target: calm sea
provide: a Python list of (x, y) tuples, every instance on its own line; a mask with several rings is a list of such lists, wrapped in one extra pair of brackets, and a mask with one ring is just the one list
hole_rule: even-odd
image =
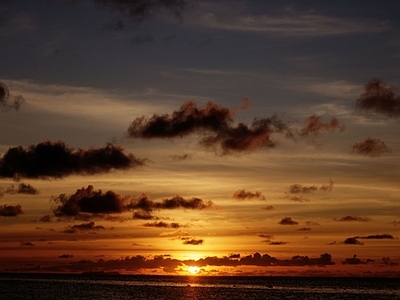
[(396, 278), (333, 278), (287, 277), (229, 277), (161, 276), (113, 275), (105, 274), (101, 275), (51, 274), (0, 274), (0, 299), (7, 299), (142, 299), (239, 299), (243, 300), (250, 299), (342, 299), (400, 299), (400, 279)]

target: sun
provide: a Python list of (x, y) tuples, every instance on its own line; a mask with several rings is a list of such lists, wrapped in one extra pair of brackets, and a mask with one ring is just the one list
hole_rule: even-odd
[(199, 273), (200, 269), (199, 267), (195, 266), (190, 266), (189, 265), (188, 270), (192, 275), (195, 275)]

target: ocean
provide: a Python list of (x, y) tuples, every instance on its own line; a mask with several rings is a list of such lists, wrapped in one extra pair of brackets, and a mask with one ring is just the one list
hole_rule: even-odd
[(367, 278), (309, 277), (241, 277), (171, 276), (92, 274), (10, 274), (0, 274), (0, 299), (112, 299), (116, 300), (129, 299), (229, 299), (325, 299), (400, 299), (400, 278)]

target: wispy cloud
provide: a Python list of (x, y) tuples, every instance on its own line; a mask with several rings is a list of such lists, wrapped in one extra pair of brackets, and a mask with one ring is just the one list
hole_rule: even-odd
[(229, 11), (217, 5), (203, 5), (196, 18), (189, 20), (188, 23), (200, 27), (205, 27), (222, 30), (252, 32), (294, 37), (298, 36), (303, 37), (307, 36), (316, 37), (345, 35), (362, 34), (377, 33), (388, 30), (392, 27), (389, 22), (373, 19), (354, 19), (334, 17), (330, 16), (299, 11), (276, 12), (273, 14), (250, 14), (238, 9)]

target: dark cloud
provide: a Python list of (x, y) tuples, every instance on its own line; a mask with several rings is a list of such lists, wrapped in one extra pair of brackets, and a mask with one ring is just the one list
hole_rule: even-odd
[(52, 199), (56, 207), (52, 210), (56, 216), (76, 216), (82, 213), (101, 214), (117, 214), (130, 211), (133, 211), (133, 218), (147, 220), (155, 218), (152, 214), (153, 210), (176, 209), (195, 209), (200, 210), (212, 207), (214, 204), (211, 200), (205, 201), (198, 198), (192, 198), (187, 200), (180, 196), (176, 195), (170, 199), (164, 199), (159, 203), (148, 198), (148, 195), (143, 194), (136, 199), (132, 199), (132, 196), (121, 196), (111, 190), (104, 193), (100, 190), (95, 191), (93, 185), (89, 185), (86, 189), (84, 188), (78, 189), (73, 195), (69, 196), (62, 194)]
[(397, 118), (400, 117), (400, 96), (395, 94), (396, 87), (391, 85), (386, 84), (381, 78), (373, 78), (365, 85), (365, 89), (363, 94), (356, 100), (356, 106), (358, 110), (363, 111), (371, 111), (377, 114), (382, 115), (393, 118)]
[(51, 222), (52, 219), (50, 215), (46, 214), (48, 215), (45, 215), (39, 219), (39, 221), (44, 222)]
[(339, 219), (335, 218), (334, 220), (337, 221), (341, 221), (345, 222), (352, 221), (364, 222), (368, 222), (373, 221), (370, 218), (366, 217), (350, 216), (346, 216), (344, 217), (343, 217)]
[(167, 10), (168, 11), (181, 20), (183, 11), (189, 7), (193, 1), (187, 0), (134, 0), (136, 1), (128, 0), (90, 0), (100, 7), (108, 8), (112, 10), (117, 11), (137, 22), (142, 21), (151, 17), (163, 10)]
[(297, 202), (307, 202), (311, 201), (307, 198), (295, 196), (293, 196), (289, 198), (291, 200)]
[(347, 264), (354, 265), (361, 264), (365, 264), (371, 260), (363, 261), (357, 258), (357, 257), (356, 253), (352, 258), (346, 258), (343, 262), (342, 260), (342, 264)]
[(262, 209), (267, 210), (273, 210), (274, 209), (272, 205), (270, 205), (262, 207)]
[(368, 137), (363, 142), (355, 143), (352, 148), (352, 152), (358, 154), (374, 157), (380, 156), (382, 154), (386, 152), (390, 152), (390, 150), (383, 141), (382, 141), (378, 138), (376, 139)]
[(168, 223), (160, 221), (158, 222), (146, 223), (142, 226), (149, 227), (166, 228), (172, 228), (176, 229), (181, 227), (185, 227), (187, 226), (183, 226), (178, 223)]
[(180, 155), (171, 155), (171, 158), (174, 160), (186, 160), (192, 158), (193, 155), (191, 154), (184, 154)]
[(312, 134), (312, 135), (316, 136), (320, 134), (322, 130), (323, 131), (333, 132), (336, 128), (337, 129), (341, 132), (345, 131), (345, 126), (341, 124), (340, 123), (335, 117), (332, 117), (330, 121), (325, 123), (322, 121), (320, 116), (314, 115), (312, 115), (307, 118), (305, 122), (305, 126), (302, 129), (298, 131), (301, 136), (307, 136)]
[(128, 169), (145, 164), (145, 160), (137, 158), (131, 154), (125, 154), (122, 148), (109, 143), (104, 148), (91, 148), (87, 150), (70, 148), (63, 142), (59, 141), (54, 143), (46, 141), (37, 145), (33, 145), (25, 149), (20, 146), (9, 149), (0, 160), (0, 177), (5, 177), (17, 179), (22, 177), (27, 178), (60, 178), (75, 174), (86, 175), (90, 175), (109, 172), (114, 169)]
[(182, 243), (185, 245), (202, 245), (204, 241), (203, 239), (197, 239), (190, 237), (181, 237)]
[(394, 239), (393, 235), (389, 234), (379, 234), (375, 235), (362, 236), (358, 236), (355, 238), (364, 239)]
[(364, 243), (359, 241), (358, 241), (356, 237), (349, 237), (351, 238), (347, 238), (343, 243), (347, 245), (364, 245)]
[(278, 223), (278, 224), (283, 225), (296, 225), (300, 224), (296, 221), (295, 221), (290, 217), (286, 217), (284, 218), (279, 222)]
[(388, 257), (384, 257), (383, 256), (382, 261), (384, 265), (393, 266), (397, 266), (398, 264), (399, 263), (394, 262)]
[(6, 111), (10, 109), (14, 109), (14, 110), (18, 111), (21, 105), (25, 102), (24, 98), (20, 95), (16, 96), (14, 96), (10, 104), (10, 98), (11, 98), (9, 90), (6, 84), (0, 81), (0, 107), (4, 110)]
[(297, 230), (298, 231), (311, 231), (311, 228), (309, 227), (304, 227)]
[(20, 242), (20, 246), (23, 247), (31, 247), (36, 246), (31, 242)]
[(7, 217), (12, 217), (20, 215), (18, 214), (23, 214), (22, 208), (21, 205), (9, 205), (5, 204), (2, 206), (0, 206), (0, 216)]
[[(237, 109), (229, 109), (209, 101), (205, 107), (197, 107), (194, 102), (190, 101), (183, 104), (179, 110), (175, 111), (170, 115), (166, 114), (160, 115), (155, 114), (151, 117), (142, 116), (135, 119), (128, 128), (128, 135), (133, 138), (151, 139), (152, 138), (169, 138), (182, 137), (197, 133), (202, 133), (202, 138), (199, 144), (205, 147), (223, 155), (255, 150), (261, 148), (275, 147), (276, 143), (271, 139), (271, 135), (275, 133), (286, 133), (287, 137), (292, 135), (287, 126), (276, 115), (270, 118), (255, 119), (250, 126), (240, 123), (235, 126), (233, 124), (233, 117)], [(242, 109), (247, 108), (246, 102)]]
[[(300, 184), (294, 184), (289, 187), (289, 193), (294, 194), (305, 193), (309, 193), (314, 192), (318, 190), (325, 191), (332, 191), (334, 182), (330, 179), (330, 181), (328, 184), (320, 186), (319, 189), (316, 185), (310, 186), (304, 186)], [(291, 200), (296, 201), (307, 201), (308, 199), (301, 198), (297, 197), (292, 197)]]
[(289, 242), (277, 241), (271, 241), (267, 244), (270, 245), (284, 245), (288, 243)]
[(4, 194), (23, 194), (34, 195), (39, 194), (39, 191), (35, 188), (29, 184), (21, 183), (20, 183), (17, 188), (13, 185), (10, 186), (6, 189), (0, 188), (0, 197), (4, 196)]
[(62, 232), (67, 233), (72, 233), (88, 231), (92, 231), (105, 230), (104, 226), (98, 225), (96, 227), (95, 222), (91, 221), (93, 222), (84, 223), (76, 225), (69, 226), (67, 229)]
[(233, 253), (229, 255), (228, 258), (231, 259), (238, 259), (242, 256), (239, 254), (235, 254)]
[(259, 234), (258, 237), (269, 239), (269, 240), (274, 238), (274, 235), (264, 234)]
[(253, 192), (247, 191), (244, 189), (240, 190), (237, 190), (232, 196), (232, 198), (240, 201), (241, 200), (249, 200), (256, 199), (265, 200), (265, 197), (260, 193), (262, 192)]
[(69, 258), (73, 258), (73, 255), (69, 254), (64, 254), (62, 255), (61, 255), (57, 258), (61, 258), (65, 259)]

